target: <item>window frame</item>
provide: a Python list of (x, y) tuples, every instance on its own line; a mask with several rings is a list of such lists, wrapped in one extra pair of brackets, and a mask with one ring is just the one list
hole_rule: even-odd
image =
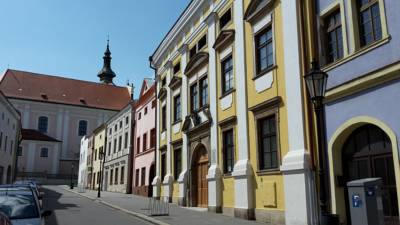
[(150, 131), (150, 146), (151, 150), (153, 148), (155, 148), (156, 144), (156, 129), (154, 128), (153, 127)]
[[(39, 132), (44, 133), (48, 133), (49, 122), (49, 118), (46, 116), (39, 116), (37, 122), (38, 120), (37, 124), (38, 122), (37, 127)], [(42, 130), (41, 126), (43, 126), (43, 124), (41, 124), (45, 121), (40, 120), (42, 119), (46, 119), (45, 122), (45, 128), (44, 131)]]
[[(49, 156), (49, 149), (46, 147), (41, 147), (40, 150), (40, 158), (48, 158)], [(44, 150), (46, 150), (45, 153), (44, 155)]]
[[(173, 97), (174, 111), (174, 123), (181, 121), (181, 97), (180, 93), (178, 94)], [(179, 100), (179, 101), (176, 100), (180, 99)]]
[(174, 176), (175, 180), (178, 180), (179, 176), (182, 171), (182, 148), (180, 147), (176, 147), (178, 148), (174, 148), (173, 155), (174, 153), (174, 164), (173, 162), (174, 168)]
[[(234, 66), (233, 57), (232, 53), (231, 53), (221, 60), (221, 77), (222, 93), (223, 97), (224, 95), (229, 93), (235, 89), (235, 84), (234, 86), (235, 81), (234, 72)], [(230, 81), (231, 83), (229, 89), (226, 89), (226, 77), (229, 72), (231, 72), (231, 76)], [(229, 61), (231, 61), (231, 66), (227, 69), (229, 69), (228, 71), (225, 67), (225, 64)]]
[(119, 184), (118, 183), (118, 179), (119, 173), (118, 174), (119, 170), (119, 167), (116, 167), (115, 169), (114, 184), (115, 185)]
[[(255, 137), (257, 150), (256, 152), (257, 156), (257, 167), (258, 171), (256, 172), (264, 172), (279, 171), (280, 169), (281, 159), (281, 155), (279, 129), (279, 121), (278, 116), (277, 109), (269, 111), (259, 114), (255, 119), (255, 125), (256, 133)], [(269, 118), (273, 118), (275, 122), (275, 127), (276, 149), (276, 167), (272, 167), (268, 168), (264, 167), (261, 166), (261, 156), (262, 150), (260, 144), (261, 144), (260, 129), (260, 125), (259, 125), (262, 120), (268, 119)]]
[[(207, 106), (208, 106), (209, 102), (209, 95), (208, 91), (209, 89), (209, 85), (208, 76), (206, 75), (201, 77), (200, 77), (198, 81), (198, 85), (199, 105), (199, 109), (201, 109)], [(206, 82), (205, 92), (204, 92), (204, 88), (202, 84), (205, 80)], [(206, 94), (206, 95), (205, 101), (207, 102), (202, 102), (204, 101), (203, 97), (204, 99), (203, 93), (207, 93)]]
[[(345, 56), (345, 42), (344, 37), (345, 33), (344, 28), (342, 22), (342, 12), (340, 7), (336, 7), (324, 15), (321, 19), (323, 22), (323, 44), (325, 51), (325, 57), (324, 55), (325, 64), (329, 64), (334, 63), (344, 58)], [(336, 56), (330, 56), (329, 46), (330, 46), (329, 42), (331, 34), (331, 33), (335, 32), (336, 44), (335, 48), (336, 50)], [(329, 21), (333, 17), (334, 17), (335, 23), (333, 26), (329, 26)], [(340, 57), (338, 43), (339, 39), (341, 41), (342, 47), (341, 51), (341, 55)], [(341, 32), (341, 37), (338, 37), (338, 32), (339, 28)], [(339, 21), (336, 21), (336, 17), (339, 13)], [(334, 58), (337, 57), (336, 59)]]
[(121, 166), (120, 179), (120, 184), (124, 184), (124, 179), (125, 181), (124, 177), (125, 179), (125, 166)]
[[(380, 4), (379, 0), (368, 0), (368, 3), (364, 4), (365, 5), (360, 5), (360, 0), (356, 0), (357, 13), (357, 17), (358, 21), (357, 21), (359, 32), (359, 36), (360, 48), (362, 48), (370, 45), (382, 39), (383, 37), (382, 23), (381, 19)], [(368, 11), (370, 18), (371, 28), (371, 32), (373, 40), (372, 41), (367, 43), (365, 39), (365, 35), (362, 34), (363, 26), (361, 19), (362, 15), (362, 14), (367, 11)], [(374, 22), (372, 14), (372, 8), (376, 3), (379, 10), (379, 27), (381, 31), (380, 38), (375, 36), (375, 29)]]
[(195, 112), (199, 110), (199, 90), (197, 82), (195, 82), (189, 86), (190, 100), (190, 110), (191, 112)]
[[(235, 135), (234, 127), (233, 126), (225, 128), (221, 131), (222, 139), (222, 147), (223, 169), (223, 173), (226, 175), (230, 175), (233, 171), (236, 160)], [(228, 157), (227, 159), (228, 153), (227, 155), (228, 150), (233, 151), (231, 152), (232, 158), (232, 163), (230, 172), (228, 169)], [(226, 137), (229, 133), (233, 136), (231, 136), (232, 140), (232, 143), (227, 143)]]
[(142, 143), (142, 147), (143, 151), (146, 151), (147, 149), (147, 132), (143, 133)]
[(161, 132), (163, 132), (167, 130), (167, 112), (166, 105), (163, 105), (161, 108), (162, 112), (161, 110)]
[[(275, 55), (274, 36), (274, 29), (272, 21), (271, 22), (267, 24), (260, 29), (256, 32), (254, 34), (254, 40), (255, 71), (256, 77), (260, 76), (266, 73), (275, 67), (276, 63)], [(261, 62), (259, 56), (259, 50), (265, 47), (267, 50), (269, 44), (271, 44), (272, 52), (272, 64), (268, 66), (268, 50), (266, 58), (267, 62), (267, 66), (265, 69), (261, 69)], [(260, 46), (258, 41), (260, 37), (267, 34), (270, 29), (271, 33), (271, 38), (266, 40), (265, 44), (264, 44)]]
[[(218, 24), (219, 31), (221, 31), (225, 28), (230, 24), (232, 23), (233, 19), (233, 12), (232, 8), (227, 9), (224, 13), (220, 16), (222, 17), (219, 17)], [(229, 20), (225, 21), (224, 24), (221, 23), (222, 19), (226, 16), (229, 11), (230, 15)]]

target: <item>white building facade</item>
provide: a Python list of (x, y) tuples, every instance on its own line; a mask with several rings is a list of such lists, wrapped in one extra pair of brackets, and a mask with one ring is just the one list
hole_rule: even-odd
[(88, 147), (89, 139), (85, 136), (81, 139), (80, 152), (79, 166), (78, 175), (78, 188), (85, 188), (87, 185), (87, 171)]
[(18, 146), (20, 134), (21, 127), (20, 120), (20, 115), (18, 112), (0, 91), (0, 184), (12, 183), (15, 171), (16, 157)]
[(134, 126), (134, 113), (135, 111), (133, 102), (131, 102), (106, 122), (106, 140), (105, 153), (106, 151), (104, 170), (103, 189), (108, 191), (126, 193), (131, 193), (131, 188), (132, 152), (133, 142), (132, 138)]

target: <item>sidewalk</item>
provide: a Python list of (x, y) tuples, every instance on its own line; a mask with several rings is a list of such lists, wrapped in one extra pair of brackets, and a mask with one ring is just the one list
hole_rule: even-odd
[(120, 210), (148, 221), (157, 224), (164, 225), (168, 224), (173, 225), (187, 225), (191, 224), (196, 225), (247, 225), (259, 225), (262, 224), (255, 221), (244, 220), (213, 213), (191, 210), (183, 207), (180, 207), (175, 204), (170, 204), (169, 216), (161, 216), (153, 217), (147, 216), (148, 198), (129, 194), (115, 193), (102, 191), (100, 200), (97, 197), (97, 191), (87, 190), (83, 193), (78, 193), (77, 188), (71, 190), (65, 186), (64, 189), (100, 202), (113, 208)]

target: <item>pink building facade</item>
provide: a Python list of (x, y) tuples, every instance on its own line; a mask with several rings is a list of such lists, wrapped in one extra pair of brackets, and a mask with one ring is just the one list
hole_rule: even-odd
[(142, 85), (136, 109), (135, 118), (136, 122), (134, 140), (134, 155), (132, 187), (132, 192), (137, 195), (148, 196), (152, 196), (152, 192), (151, 183), (155, 174), (155, 154), (156, 140), (155, 117), (156, 113), (155, 94), (155, 89), (154, 82), (150, 79), (145, 79)]

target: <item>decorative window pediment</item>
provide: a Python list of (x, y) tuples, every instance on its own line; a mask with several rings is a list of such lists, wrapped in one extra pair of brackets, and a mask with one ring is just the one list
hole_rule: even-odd
[(249, 22), (250, 22), (256, 18), (261, 14), (267, 12), (270, 7), (274, 4), (275, 0), (252, 0), (249, 5), (244, 15), (244, 19)]
[(208, 63), (209, 55), (208, 53), (202, 52), (198, 52), (191, 58), (186, 67), (184, 73), (186, 75), (190, 74), (194, 71), (198, 69), (203, 65), (207, 63)]
[(229, 30), (225, 30), (221, 31), (216, 40), (213, 46), (214, 49), (217, 50), (221, 49), (224, 45), (225, 46), (233, 41), (235, 37), (235, 31), (231, 29)]
[(158, 95), (158, 99), (161, 99), (165, 97), (167, 93), (167, 90), (163, 87), (162, 87), (159, 92)]
[(174, 89), (178, 87), (179, 87), (180, 83), (181, 85), (182, 79), (182, 78), (177, 76), (173, 76), (168, 86), (172, 89)]

